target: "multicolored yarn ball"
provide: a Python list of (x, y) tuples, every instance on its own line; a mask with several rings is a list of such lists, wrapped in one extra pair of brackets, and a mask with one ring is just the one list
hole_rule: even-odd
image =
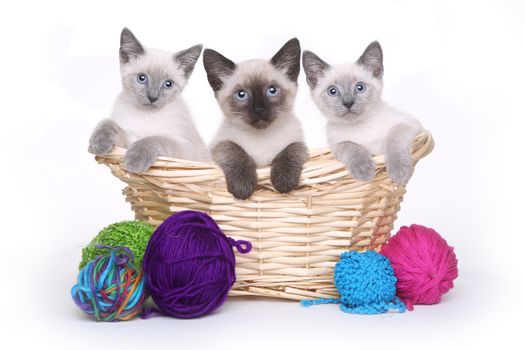
[(223, 304), (228, 293), (235, 281), (235, 257), (232, 247), (236, 248), (240, 253), (248, 253), (251, 249), (250, 241), (236, 241), (225, 236), (213, 219), (207, 214), (196, 211), (183, 211), (169, 217), (156, 229), (151, 238), (145, 253), (143, 263), (143, 270), (146, 277), (146, 284), (155, 303), (163, 314), (180, 318), (193, 318), (208, 314)]
[(109, 225), (101, 230), (88, 246), (82, 250), (82, 259), (79, 266), (80, 270), (90, 261), (100, 255), (105, 253), (105, 251), (97, 248), (98, 245), (107, 246), (121, 246), (128, 247), (133, 252), (135, 259), (136, 266), (141, 266), (143, 256), (150, 238), (155, 228), (151, 224), (134, 220), (136, 221), (123, 221)]
[(381, 253), (390, 260), (397, 278), (397, 294), (406, 304), (409, 310), (413, 309), (413, 304), (434, 304), (439, 303), (443, 295), (454, 286), (453, 282), (458, 276), (458, 262), (453, 248), (433, 229), (414, 224), (409, 227), (403, 226), (382, 248)]
[(98, 249), (111, 250), (109, 254), (102, 255), (87, 263), (81, 270), (77, 280), (77, 284), (72, 287), (71, 294), (74, 301), (86, 314), (91, 315), (98, 321), (114, 321), (129, 320), (141, 312), (143, 303), (147, 296), (144, 280), (141, 272), (133, 263), (133, 253), (126, 247), (117, 247), (97, 246)]
[(305, 300), (301, 301), (301, 305), (308, 306), (331, 303), (340, 304), (340, 309), (345, 312), (356, 314), (375, 314), (384, 313), (391, 310), (402, 312), (406, 310), (405, 305), (395, 296), (396, 292), (396, 278), (389, 260), (375, 251), (370, 251), (362, 252), (352, 251), (342, 253), (334, 271), (334, 280), (335, 286), (340, 294), (340, 298), (321, 299), (313, 300)]

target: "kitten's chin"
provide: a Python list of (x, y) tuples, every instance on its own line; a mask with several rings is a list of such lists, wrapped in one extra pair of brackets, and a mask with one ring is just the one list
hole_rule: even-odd
[(360, 117), (360, 114), (355, 113), (351, 111), (347, 111), (343, 113), (332, 117), (331, 119), (335, 120), (336, 121), (342, 121), (346, 122), (351, 123), (359, 121)]
[(151, 111), (159, 109), (160, 107), (159, 105), (151, 103), (143, 103), (142, 105), (141, 103), (141, 108), (146, 109), (144, 110), (149, 110)]
[(263, 129), (267, 127), (271, 124), (272, 121), (263, 120), (259, 120), (248, 124), (251, 126), (255, 128), (256, 129)]
[(272, 121), (259, 120), (255, 121), (251, 121), (246, 118), (243, 116), (236, 115), (238, 116), (230, 117), (229, 119), (233, 124), (240, 128), (245, 129), (251, 129), (249, 128), (258, 129), (263, 129), (267, 127), (271, 124)]

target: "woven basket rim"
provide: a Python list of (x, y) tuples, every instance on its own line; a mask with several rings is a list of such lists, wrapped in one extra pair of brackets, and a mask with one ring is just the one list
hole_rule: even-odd
[[(176, 177), (178, 182), (184, 183), (199, 182), (205, 179), (211, 180), (223, 177), (223, 173), (219, 166), (214, 164), (160, 156), (157, 160), (151, 167), (140, 175), (163, 178), (170, 177)], [(301, 184), (306, 185), (311, 185), (339, 179), (349, 175), (349, 173), (345, 165), (337, 160), (327, 147), (310, 149), (310, 158), (304, 165), (301, 177)], [(433, 150), (434, 142), (431, 133), (425, 130), (416, 137), (413, 143), (412, 157), (414, 164), (427, 155)], [(100, 163), (112, 163), (121, 165), (126, 152), (126, 148), (115, 147), (108, 154), (96, 156), (96, 160)], [(258, 182), (269, 182), (271, 166), (257, 167)], [(385, 167), (385, 159), (384, 155), (373, 156), (377, 169)]]
[[(156, 162), (151, 167), (162, 167), (166, 166), (166, 163), (186, 164), (192, 168), (197, 169), (220, 169), (217, 165), (213, 163), (202, 162), (163, 156), (159, 156)], [(419, 142), (421, 143), (421, 147), (414, 150), (413, 155), (418, 160), (429, 154), (434, 149), (434, 141), (432, 135), (429, 131), (425, 130), (417, 135), (414, 141), (415, 144)], [(119, 147), (115, 146), (109, 153), (97, 156), (103, 158), (119, 158), (124, 156), (127, 150), (126, 148)], [(315, 158), (319, 156), (331, 154), (331, 150), (327, 147), (317, 147), (309, 150), (310, 155), (310, 159)], [(373, 157), (377, 167), (384, 166), (385, 159), (384, 155), (377, 155)], [(268, 166), (258, 167), (258, 170), (268, 168), (270, 168), (269, 164)]]

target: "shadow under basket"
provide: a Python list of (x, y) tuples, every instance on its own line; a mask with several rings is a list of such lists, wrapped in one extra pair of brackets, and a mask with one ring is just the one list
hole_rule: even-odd
[[(333, 284), (333, 269), (341, 253), (348, 250), (360, 250), (378, 249), (389, 237), (405, 191), (404, 186), (396, 186), (388, 176), (383, 156), (373, 157), (377, 165), (375, 178), (368, 182), (358, 181), (351, 176), (343, 164), (336, 160), (328, 149), (312, 150), (310, 158), (304, 167), (299, 188), (288, 194), (277, 193), (270, 181), (270, 167), (258, 168), (258, 188), (249, 200), (237, 200), (227, 191), (223, 172), (216, 165), (162, 157), (146, 172), (139, 174), (129, 173), (122, 168), (125, 149), (115, 148), (110, 154), (95, 157), (97, 161), (110, 167), (112, 173), (127, 184), (123, 192), (135, 213), (136, 219), (149, 222), (157, 226), (165, 219), (174, 213), (188, 209), (206, 212), (214, 218), (225, 234), (235, 239), (251, 240), (254, 249), (248, 254), (236, 254), (236, 273), (237, 281), (230, 292), (231, 296), (261, 296), (300, 300), (304, 299), (337, 297), (338, 293)], [(412, 157), (415, 164), (432, 151), (434, 143), (430, 132), (423, 132), (414, 140)]]

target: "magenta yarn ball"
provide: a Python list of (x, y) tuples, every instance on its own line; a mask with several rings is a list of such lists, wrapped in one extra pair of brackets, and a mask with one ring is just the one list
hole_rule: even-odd
[(453, 282), (458, 276), (458, 262), (454, 250), (435, 230), (419, 225), (414, 224), (409, 227), (405, 226), (401, 227), (397, 234), (390, 239), (381, 249), (381, 253), (390, 260), (397, 280), (396, 286), (398, 297), (406, 303), (408, 309), (412, 310), (414, 304), (435, 304), (440, 302), (442, 295), (449, 291), (454, 286)]
[(166, 219), (154, 232), (148, 244), (143, 261), (143, 269), (146, 285), (152, 298), (162, 314), (179, 318), (194, 318), (208, 314), (222, 305), (235, 281), (235, 264), (234, 247), (241, 253), (248, 253), (251, 249), (250, 242), (240, 240), (236, 241), (226, 236), (210, 216), (202, 212), (187, 210), (175, 214)]

